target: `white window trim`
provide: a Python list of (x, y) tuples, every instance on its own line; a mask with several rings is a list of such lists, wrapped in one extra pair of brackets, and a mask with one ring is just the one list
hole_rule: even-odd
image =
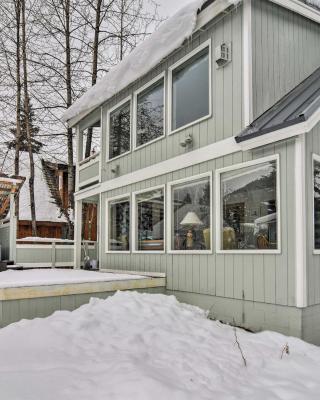
[[(213, 176), (212, 171), (208, 172), (181, 179), (173, 181), (167, 183), (167, 238), (167, 254), (182, 254), (187, 255), (198, 254), (196, 255), (205, 254), (213, 254), (213, 196), (212, 189), (213, 191), (212, 176)], [(190, 183), (204, 178), (209, 176), (210, 190), (210, 244), (211, 250), (173, 250), (172, 247), (171, 237), (172, 219), (172, 187), (178, 185), (185, 183)]]
[[(158, 75), (150, 81), (149, 81), (143, 86), (134, 92), (133, 97), (133, 108), (132, 112), (133, 116), (132, 130), (133, 134), (133, 152), (140, 149), (162, 139), (166, 137), (166, 113), (167, 115), (166, 108), (167, 108), (166, 101), (166, 96), (167, 92), (166, 85), (166, 71), (165, 71)], [(163, 80), (164, 89), (163, 96), (163, 105), (164, 103), (163, 112), (163, 134), (157, 138), (147, 142), (137, 147), (137, 119), (138, 121), (137, 114), (137, 99), (139, 94), (161, 81)]]
[[(106, 122), (107, 127), (106, 132), (107, 130), (106, 141), (106, 162), (108, 163), (114, 161), (131, 153), (132, 147), (132, 95), (130, 95), (118, 103), (107, 111), (107, 124)], [(109, 152), (110, 140), (109, 142), (110, 136), (110, 114), (116, 110), (122, 107), (122, 106), (129, 101), (130, 107), (129, 105), (130, 111), (130, 147), (129, 151), (126, 152), (110, 159), (109, 156)]]
[(131, 225), (132, 221), (131, 210), (131, 206), (132, 202), (131, 193), (126, 193), (121, 195), (120, 195), (109, 198), (107, 198), (105, 202), (106, 206), (105, 213), (105, 220), (106, 224), (105, 235), (105, 254), (131, 254), (132, 243), (131, 242), (132, 239), (131, 234), (131, 227), (130, 225), (129, 228), (129, 251), (109, 250), (109, 209), (110, 203), (117, 202), (121, 202), (121, 200), (129, 200), (129, 207), (130, 213), (129, 224)]
[(312, 246), (314, 255), (320, 255), (320, 249), (316, 249), (315, 246), (315, 215), (314, 208), (315, 204), (314, 199), (314, 162), (319, 162), (320, 164), (320, 155), (313, 153), (312, 156), (312, 238), (313, 244)]
[[(168, 121), (168, 134), (170, 135), (185, 129), (196, 124), (206, 120), (212, 117), (212, 47), (211, 38), (210, 38), (195, 49), (189, 53), (184, 57), (168, 68), (168, 74)], [(173, 71), (207, 47), (209, 48), (209, 114), (176, 129), (172, 130), (172, 83), (173, 83), (172, 79)]]
[[(280, 158), (278, 153), (274, 155), (260, 158), (250, 161), (237, 164), (227, 167), (219, 169), (215, 171), (215, 203), (216, 207), (215, 209), (216, 215), (215, 213), (216, 253), (219, 254), (281, 254), (281, 206), (280, 187), (281, 189), (280, 180)], [(250, 250), (225, 250), (221, 249), (221, 224), (220, 224), (222, 216), (221, 209), (221, 174), (239, 169), (246, 168), (268, 162), (269, 161), (276, 161), (276, 166), (277, 170), (276, 175), (277, 182), (276, 186), (277, 194), (276, 198), (277, 202), (277, 234), (278, 248), (271, 250), (256, 250), (258, 249)]]
[[(149, 188), (133, 192), (132, 193), (133, 198), (132, 199), (132, 208), (131, 212), (132, 218), (131, 236), (132, 240), (132, 253), (137, 254), (166, 254), (166, 185), (164, 184), (162, 185), (154, 186)], [(156, 251), (136, 250), (137, 238), (137, 225), (136, 227), (137, 219), (137, 203), (136, 198), (138, 194), (150, 192), (154, 190), (157, 190), (162, 188), (164, 197), (164, 231), (163, 233), (164, 237), (164, 250)]]

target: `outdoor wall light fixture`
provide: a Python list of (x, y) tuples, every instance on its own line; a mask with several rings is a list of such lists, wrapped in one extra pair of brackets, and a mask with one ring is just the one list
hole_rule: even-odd
[(192, 148), (193, 142), (193, 138), (191, 134), (190, 134), (188, 135), (187, 135), (185, 139), (183, 140), (185, 141), (180, 142), (180, 146), (184, 148), (188, 149)]

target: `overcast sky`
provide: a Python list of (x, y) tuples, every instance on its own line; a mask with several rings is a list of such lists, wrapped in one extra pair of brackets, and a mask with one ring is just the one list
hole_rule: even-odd
[(156, 1), (160, 6), (160, 11), (161, 15), (168, 16), (168, 17), (172, 15), (180, 8), (184, 5), (193, 0), (156, 0)]

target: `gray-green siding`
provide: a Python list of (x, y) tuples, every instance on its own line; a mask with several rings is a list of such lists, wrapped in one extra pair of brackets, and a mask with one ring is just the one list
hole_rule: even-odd
[[(117, 95), (106, 104), (103, 109), (102, 138), (101, 156), (102, 164), (102, 181), (114, 178), (111, 169), (118, 165), (120, 166), (120, 176), (171, 158), (184, 153), (185, 149), (178, 144), (190, 133), (193, 137), (193, 148), (196, 149), (231, 136), (239, 132), (242, 127), (242, 7), (240, 6), (230, 13), (211, 22), (207, 29), (195, 34), (192, 39), (187, 41), (185, 45), (148, 74)], [(201, 44), (210, 38), (212, 42), (212, 117), (188, 128), (167, 136), (161, 140), (130, 153), (106, 164), (106, 133), (107, 111), (136, 90), (158, 75)], [(232, 42), (233, 53), (231, 63), (224, 68), (217, 69), (214, 60), (214, 48), (224, 42)]]
[(227, 156), (145, 181), (102, 194), (102, 238), (105, 239), (105, 204), (107, 198), (166, 183), (183, 178), (239, 163), (245, 161), (273, 154), (280, 154), (281, 204), (281, 254), (256, 254), (234, 255), (216, 254), (214, 249), (213, 255), (149, 254), (106, 254), (104, 240), (101, 241), (102, 251), (101, 268), (110, 268), (141, 271), (154, 271), (167, 273), (167, 289), (188, 292), (231, 298), (251, 300), (260, 302), (295, 306), (295, 242), (294, 163), (295, 152), (294, 139), (248, 152)]
[(253, 83), (253, 114), (255, 118), (272, 106), (278, 100), (287, 93), (320, 66), (320, 25), (296, 13), (290, 11), (266, 0), (253, 0), (252, 5), (252, 57), (253, 65), (252, 69)]
[(88, 164), (88, 166), (84, 167), (79, 172), (79, 180), (80, 188), (82, 184), (86, 185), (86, 181), (91, 180), (95, 177), (98, 182), (99, 178), (99, 162), (96, 162), (92, 164)]

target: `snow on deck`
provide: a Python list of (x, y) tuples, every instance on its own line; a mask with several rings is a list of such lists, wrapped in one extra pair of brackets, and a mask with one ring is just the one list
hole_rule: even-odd
[[(306, 343), (298, 339), (271, 332), (255, 334), (237, 329), (237, 337), (247, 363), (246, 367), (236, 344), (233, 327), (206, 319), (206, 313), (198, 308), (179, 303), (173, 296), (142, 294), (135, 292), (119, 292), (105, 300), (92, 299), (89, 303), (72, 312), (57, 312), (48, 318), (16, 323), (0, 330), (0, 398), (7, 400), (75, 400), (101, 399), (128, 400), (284, 400), (319, 399), (320, 387), (320, 348)], [(288, 344), (289, 354), (281, 350)]]
[(102, 282), (108, 282), (129, 280), (146, 279), (146, 276), (115, 273), (106, 273), (90, 271), (65, 269), (39, 269), (35, 270), (13, 271), (9, 270), (0, 273), (0, 289), (9, 288), (40, 286), (44, 286), (87, 283)]

